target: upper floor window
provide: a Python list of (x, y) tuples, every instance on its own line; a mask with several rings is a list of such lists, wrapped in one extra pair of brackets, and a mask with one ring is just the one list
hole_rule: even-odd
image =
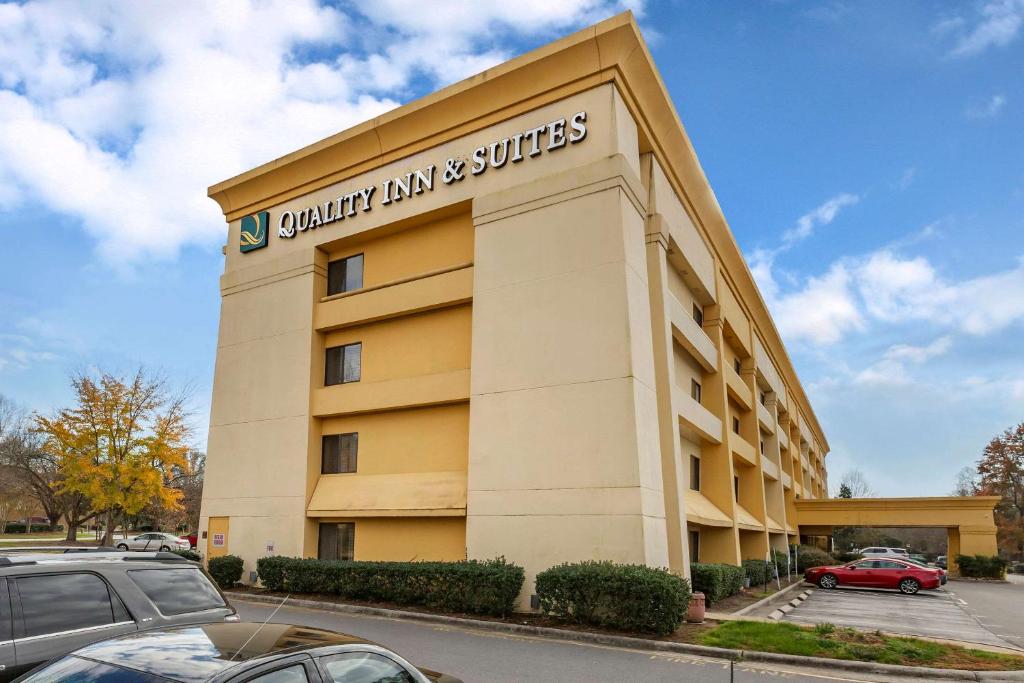
[(765, 444), (764, 439), (760, 440), (760, 453), (763, 455), (765, 452)]
[(741, 371), (742, 363), (741, 365), (741, 361), (739, 358), (735, 358), (733, 366), (736, 373), (739, 374)]
[(734, 492), (735, 498), (738, 502), (739, 496), (740, 480), (739, 476), (734, 476)]
[(324, 435), (322, 439), (322, 474), (337, 473), (355, 473), (357, 469), (358, 433), (346, 433), (342, 434)]
[(764, 391), (760, 391), (759, 394), (759, 400), (762, 405), (766, 405), (766, 394)]
[(691, 468), (690, 479), (690, 487), (692, 490), (699, 491), (701, 486), (700, 475), (700, 457), (691, 454), (690, 459)]
[(699, 305), (695, 304), (693, 306), (693, 318), (695, 322), (699, 325), (703, 325), (704, 316), (702, 308)]
[(325, 377), (325, 386), (359, 381), (361, 377), (361, 342), (346, 345), (328, 348), (326, 350)]
[(738, 417), (733, 417), (733, 432), (739, 434), (740, 432), (740, 421)]
[(328, 295), (356, 290), (363, 288), (363, 253), (329, 262), (328, 267)]
[(696, 402), (701, 403), (701, 384), (695, 380), (691, 380), (691, 396)]

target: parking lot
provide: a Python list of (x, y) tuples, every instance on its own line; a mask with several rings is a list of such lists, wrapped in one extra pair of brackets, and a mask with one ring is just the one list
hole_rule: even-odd
[[(959, 595), (954, 595), (960, 584), (951, 581), (944, 589), (923, 591), (915, 595), (904, 595), (895, 591), (841, 587), (833, 590), (815, 589), (805, 602), (782, 618), (787, 621), (808, 625), (827, 622), (835, 625), (952, 640), (1003, 647), (1020, 647), (1020, 645), (998, 635), (984, 626), (977, 616), (969, 611)], [(1007, 599), (1016, 599), (1019, 591), (1010, 591), (1011, 586), (1004, 584), (988, 584), (1006, 590)], [(1024, 600), (1017, 608), (1024, 608)]]

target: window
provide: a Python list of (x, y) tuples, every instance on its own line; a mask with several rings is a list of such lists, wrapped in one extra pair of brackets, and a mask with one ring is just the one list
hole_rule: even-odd
[(689, 558), (691, 563), (699, 562), (699, 531), (690, 530), (688, 533), (689, 551)]
[(328, 264), (328, 295), (357, 290), (363, 288), (363, 253), (338, 260), (332, 261)]
[(763, 456), (765, 452), (765, 443), (763, 439), (759, 441), (760, 447), (760, 452)]
[(185, 568), (134, 570), (128, 572), (129, 577), (153, 603), (164, 616), (177, 615), (225, 607), (224, 600), (202, 572), (196, 568)]
[(701, 403), (701, 384), (695, 380), (691, 380), (691, 396), (696, 402)]
[(697, 324), (702, 326), (704, 318), (702, 308), (695, 303), (693, 306), (693, 319)]
[(16, 582), (21, 602), (26, 637), (35, 636), (109, 624), (130, 620), (120, 600), (115, 597), (117, 608), (113, 605), (107, 585), (98, 576), (87, 573), (67, 573), (63, 574), (19, 577)]
[(734, 494), (737, 501), (738, 501), (739, 497), (739, 478), (738, 476), (734, 476)]
[(322, 474), (343, 473), (353, 473), (357, 471), (358, 432), (332, 435), (324, 435), (322, 439)]
[(326, 349), (325, 386), (361, 381), (361, 342), (342, 346), (333, 347)]
[(766, 394), (764, 391), (760, 391), (759, 394), (759, 400), (762, 405), (766, 405)]
[(699, 491), (701, 486), (700, 475), (700, 457), (691, 454), (690, 459), (690, 487), (692, 490)]
[(734, 370), (738, 375), (741, 371), (741, 361), (739, 358), (735, 358), (734, 361)]
[(733, 429), (734, 433), (739, 434), (740, 432), (740, 421), (738, 417), (733, 417)]
[(279, 669), (248, 679), (249, 683), (308, 683), (308, 678), (305, 671), (305, 667), (301, 664), (296, 664)]
[(414, 683), (414, 679), (409, 672), (395, 662), (381, 655), (365, 652), (353, 652), (324, 657), (320, 661), (333, 683)]
[(339, 560), (350, 561), (354, 559), (354, 523), (320, 523), (319, 528), (318, 559), (325, 560)]

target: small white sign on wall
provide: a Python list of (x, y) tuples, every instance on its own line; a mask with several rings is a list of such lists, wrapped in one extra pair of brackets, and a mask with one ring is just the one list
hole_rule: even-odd
[(225, 547), (225, 534), (221, 533), (214, 533), (212, 539), (212, 547)]
[(272, 540), (268, 540), (265, 545), (266, 549), (266, 552), (270, 553), (274, 553), (275, 551), (275, 542)]

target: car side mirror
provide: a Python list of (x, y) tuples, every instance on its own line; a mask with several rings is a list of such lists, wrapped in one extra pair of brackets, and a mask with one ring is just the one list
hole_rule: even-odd
[(847, 568), (851, 570), (855, 570), (857, 569), (856, 565), (852, 565)]

